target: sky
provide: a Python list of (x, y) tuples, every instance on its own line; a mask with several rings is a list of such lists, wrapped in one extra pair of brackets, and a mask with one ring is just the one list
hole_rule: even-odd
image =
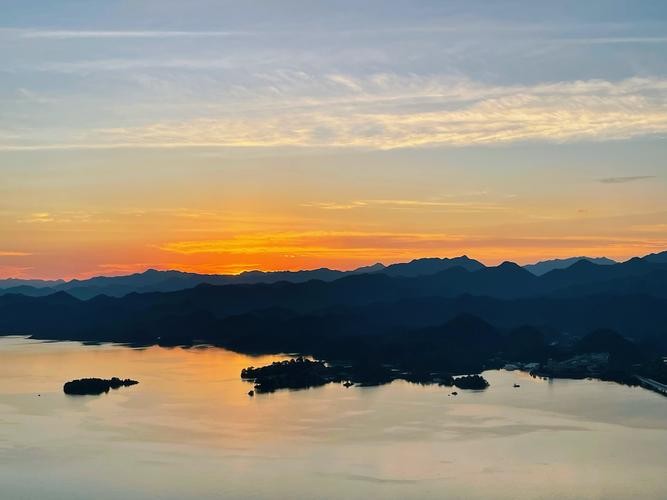
[(524, 264), (549, 258), (585, 255), (622, 259), (667, 250), (667, 3), (659, 1), (296, 1), (146, 0), (82, 1), (0, 1), (0, 277), (67, 278), (125, 274), (151, 268), (213, 273), (328, 267), (348, 269), (376, 262), (389, 263), (427, 256), (469, 255), (491, 265), (509, 260)]

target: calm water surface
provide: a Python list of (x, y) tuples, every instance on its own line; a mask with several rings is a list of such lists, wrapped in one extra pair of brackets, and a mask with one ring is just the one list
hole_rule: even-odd
[[(593, 381), (540, 381), (518, 372), (495, 371), (484, 373), (492, 387), (484, 392), (460, 391), (456, 398), (447, 389), (397, 382), (383, 387), (346, 389), (336, 384), (308, 390), (247, 397), (250, 385), (238, 379), (242, 367), (267, 363), (280, 357), (253, 358), (219, 349), (133, 349), (117, 345), (86, 346), (76, 343), (45, 343), (18, 337), (0, 337), (0, 499), (74, 499), (353, 498), (504, 498), (508, 499), (629, 498), (667, 499), (667, 399), (646, 390)], [(142, 383), (97, 397), (70, 397), (62, 394), (62, 384), (71, 378), (115, 376), (136, 378)]]

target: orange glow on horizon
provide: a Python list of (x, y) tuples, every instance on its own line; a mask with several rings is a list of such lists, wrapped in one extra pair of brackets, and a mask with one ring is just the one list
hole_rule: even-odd
[[(0, 265), (0, 278), (86, 279), (95, 276), (117, 276), (143, 272), (148, 269), (173, 270), (203, 274), (239, 274), (246, 271), (294, 271), (326, 267), (331, 269), (350, 270), (380, 262), (385, 265), (429, 257), (454, 257), (466, 255), (488, 265), (497, 265), (508, 259), (522, 265), (541, 260), (576, 256), (607, 257), (621, 261), (637, 256), (664, 250), (667, 245), (666, 241), (646, 241), (629, 238), (621, 240), (594, 238), (485, 238), (443, 237), (438, 235), (335, 233), (307, 233), (237, 237), (227, 240), (196, 240), (172, 242), (162, 245), (138, 245), (132, 249), (121, 247), (103, 253), (93, 246), (80, 254), (80, 258), (48, 271), (37, 272), (37, 266), (42, 260), (48, 262), (53, 257), (36, 254), (13, 259), (18, 265)], [(35, 265), (20, 266), (19, 261), (32, 258)], [(91, 268), (77, 271), (78, 267), (86, 264)], [(106, 262), (99, 262), (100, 254), (106, 258)]]
[(234, 186), (220, 193), (226, 178), (190, 178), (179, 168), (174, 179), (159, 179), (161, 189), (154, 191), (150, 174), (138, 184), (137, 192), (128, 194), (126, 185), (98, 185), (89, 173), (77, 171), (77, 179), (92, 183), (91, 193), (47, 189), (45, 201), (23, 198), (18, 191), (13, 195), (14, 209), (0, 212), (0, 278), (82, 279), (102, 275), (125, 275), (152, 268), (209, 274), (237, 274), (249, 270), (274, 271), (327, 268), (348, 270), (381, 262), (386, 265), (426, 257), (452, 257), (467, 255), (491, 266), (509, 260), (523, 265), (546, 259), (578, 256), (603, 257), (621, 260), (667, 250), (667, 205), (664, 209), (664, 183), (645, 180), (626, 182), (586, 182), (578, 191), (558, 188), (558, 182), (567, 187), (570, 178), (546, 183), (539, 179), (546, 193), (533, 193), (523, 172), (517, 178), (496, 180), (497, 189), (479, 189), (479, 183), (448, 188), (442, 179), (426, 192), (423, 179), (407, 177), (388, 178), (384, 187), (376, 174), (360, 181), (346, 173), (334, 183), (324, 183), (318, 170), (304, 170), (284, 179), (263, 165), (266, 182), (257, 183), (258, 170), (235, 170)]

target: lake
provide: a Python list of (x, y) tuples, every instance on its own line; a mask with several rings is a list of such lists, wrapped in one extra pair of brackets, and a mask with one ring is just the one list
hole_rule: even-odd
[[(19, 337), (0, 337), (0, 499), (93, 499), (336, 498), (357, 499), (384, 498), (621, 499), (632, 498), (667, 499), (667, 398), (646, 390), (597, 381), (541, 380), (520, 372), (488, 371), (484, 375), (492, 386), (483, 392), (458, 391), (458, 396), (450, 395), (452, 389), (395, 382), (387, 386), (349, 389), (334, 384), (314, 389), (247, 396), (252, 385), (239, 379), (240, 370), (249, 365), (259, 366), (285, 357), (275, 356), (251, 357), (216, 348), (132, 348), (115, 345), (86, 345), (70, 342), (42, 342)], [(66, 380), (91, 376), (133, 378), (141, 384), (96, 396), (66, 396), (61, 389)]]

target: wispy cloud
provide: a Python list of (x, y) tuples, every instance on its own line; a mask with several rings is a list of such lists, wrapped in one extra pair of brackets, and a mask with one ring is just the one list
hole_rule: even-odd
[(594, 37), (572, 38), (560, 38), (556, 41), (562, 44), (585, 45), (623, 44), (663, 44), (667, 43), (667, 37), (659, 36), (650, 37), (648, 36), (616, 36), (612, 37)]
[(240, 63), (237, 58), (209, 58), (205, 59), (191, 58), (113, 58), (109, 59), (96, 59), (61, 62), (44, 62), (34, 66), (34, 69), (47, 72), (85, 74), (97, 72), (110, 72), (140, 70), (159, 69), (202, 70), (216, 70), (237, 68)]
[(364, 200), (355, 200), (347, 202), (316, 202), (306, 203), (301, 206), (323, 209), (324, 210), (348, 210), (368, 208), (400, 209), (409, 210), (430, 210), (445, 211), (455, 213), (478, 213), (504, 211), (509, 209), (505, 206), (492, 202), (470, 201), (423, 200), (399, 199), (366, 199)]
[(649, 175), (643, 175), (641, 176), (629, 176), (609, 177), (600, 179), (599, 182), (606, 184), (621, 184), (628, 183), (655, 178), (655, 176)]
[(225, 239), (170, 242), (159, 247), (161, 250), (181, 254), (215, 253), (244, 254), (282, 254), (331, 256), (341, 252), (366, 254), (381, 249), (413, 247), (440, 245), (446, 242), (461, 241), (464, 236), (437, 234), (407, 233), (344, 231), (286, 231), (284, 232), (256, 233), (235, 235)]
[(298, 73), (281, 75), (275, 80), (266, 79), (267, 85), (251, 89), (232, 88), (221, 102), (201, 103), (206, 115), (180, 121), (161, 121), (138, 126), (113, 126), (84, 130), (56, 131), (51, 135), (62, 139), (57, 142), (35, 142), (34, 136), (48, 136), (47, 131), (0, 142), (0, 150), (99, 148), (252, 148), (285, 147), (382, 149), (514, 143), (519, 141), (568, 142), (585, 140), (607, 141), (667, 133), (667, 80), (656, 78), (634, 78), (617, 81), (595, 80), (546, 83), (530, 86), (491, 86), (465, 80), (454, 81), (446, 78), (378, 74), (363, 78), (336, 74), (324, 78)]
[(103, 39), (166, 38), (212, 38), (242, 36), (247, 36), (252, 33), (239, 31), (171, 31), (149, 30), (139, 30), (135, 31), (127, 30), (121, 30), (117, 31), (111, 30), (16, 30), (20, 38), (31, 39)]
[(17, 220), (18, 223), (37, 224), (43, 224), (56, 223), (60, 224), (75, 223), (89, 223), (95, 214), (83, 211), (63, 211), (58, 213), (44, 212), (39, 212), (28, 214)]
[(163, 251), (181, 255), (214, 254), (232, 256), (295, 256), (324, 259), (333, 258), (350, 258), (371, 261), (375, 259), (389, 259), (431, 255), (454, 255), (477, 249), (487, 255), (507, 256), (508, 252), (517, 255), (531, 251), (537, 255), (546, 248), (553, 252), (567, 250), (577, 254), (579, 249), (585, 253), (612, 253), (620, 248), (663, 248), (666, 240), (648, 240), (640, 238), (620, 237), (563, 235), (543, 236), (503, 236), (495, 235), (475, 236), (453, 233), (379, 232), (347, 231), (286, 231), (237, 234), (224, 239), (172, 241), (157, 247)]
[(32, 253), (16, 251), (12, 251), (0, 250), (0, 257), (19, 257), (28, 256), (32, 255)]
[(55, 219), (51, 213), (47, 212), (40, 212), (36, 213), (33, 213), (19, 220), (18, 222), (23, 223), (37, 223), (41, 224), (50, 223), (55, 221)]

